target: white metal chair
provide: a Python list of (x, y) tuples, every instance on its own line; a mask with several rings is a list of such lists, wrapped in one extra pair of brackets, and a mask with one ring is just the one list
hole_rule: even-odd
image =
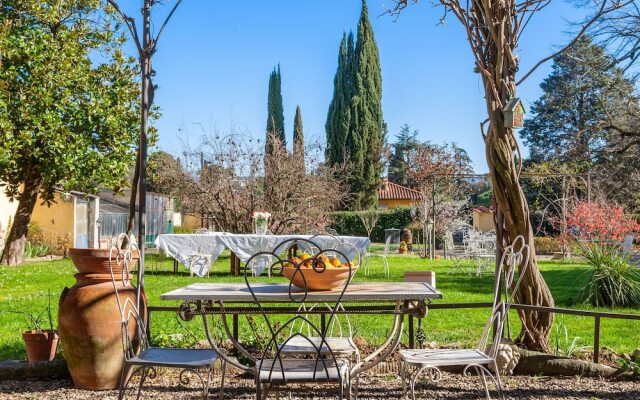
[[(336, 310), (336, 314), (329, 325), (325, 329), (325, 338), (326, 344), (321, 346), (322, 338), (315, 335), (312, 331), (312, 327), (306, 322), (312, 319), (311, 315), (316, 309), (323, 308), (329, 315), (334, 311), (329, 304), (314, 304), (307, 309), (303, 304), (299, 309), (299, 314), (305, 314), (305, 320), (299, 320), (300, 324), (292, 324), (290, 332), (291, 340), (284, 345), (279, 346), (282, 353), (305, 355), (314, 355), (319, 347), (322, 355), (329, 355), (329, 350), (340, 357), (347, 357), (352, 359), (356, 362), (360, 362), (360, 353), (358, 348), (353, 339), (353, 331), (350, 319), (347, 313), (340, 315), (346, 311), (340, 303)], [(306, 333), (305, 337), (295, 335), (298, 332)], [(322, 324), (314, 320), (314, 325), (322, 327)]]
[[(149, 346), (145, 320), (148, 315), (146, 309), (141, 309), (144, 305), (144, 300), (136, 300), (132, 301), (131, 297), (120, 295), (126, 290), (135, 289), (136, 299), (141, 299), (140, 287), (132, 287), (130, 269), (133, 262), (132, 253), (138, 251), (137, 245), (131, 242), (126, 246), (122, 246), (122, 240), (118, 240), (116, 245), (111, 248), (109, 259), (110, 273), (116, 300), (121, 319), (121, 324), (124, 358), (119, 387), (119, 400), (122, 400), (131, 377), (140, 372), (140, 379), (136, 398), (139, 399), (146, 378), (156, 376), (156, 367), (165, 368), (171, 368), (180, 370), (180, 383), (189, 383), (188, 374), (193, 374), (199, 379), (203, 386), (203, 398), (206, 399), (209, 393), (209, 386), (214, 376), (214, 365), (220, 356), (215, 350), (206, 349), (158, 348)], [(226, 367), (225, 362), (221, 358), (221, 371), (220, 398), (224, 395), (224, 380)], [(126, 235), (122, 234), (120, 239), (125, 239)]]
[(370, 272), (371, 264), (371, 257), (381, 257), (383, 264), (383, 272), (386, 277), (390, 276), (389, 275), (389, 266), (387, 256), (389, 252), (392, 238), (392, 236), (388, 236), (385, 241), (385, 245), (383, 254), (375, 254), (368, 252), (367, 253), (363, 263), (364, 271), (366, 276), (369, 276)]
[[(494, 302), (491, 315), (483, 331), (478, 347), (474, 349), (407, 349), (399, 352), (400, 364), (400, 374), (402, 379), (405, 399), (410, 392), (411, 400), (415, 400), (415, 385), (418, 378), (424, 373), (433, 382), (437, 382), (441, 377), (440, 367), (451, 366), (464, 366), (463, 373), (468, 376), (473, 369), (481, 378), (487, 399), (491, 399), (487, 384), (486, 378), (487, 374), (495, 384), (499, 393), (500, 398), (504, 399), (501, 380), (496, 362), (496, 357), (503, 332), (503, 328), (506, 320), (508, 325), (508, 316), (510, 305), (515, 297), (529, 260), (529, 248), (522, 236), (518, 236), (511, 245), (505, 248), (502, 259), (497, 267), (497, 277), (494, 289)], [(519, 268), (519, 280), (513, 285), (514, 276)], [(495, 332), (492, 339), (490, 335), (491, 329), (495, 326)], [(504, 300), (502, 296), (501, 287), (504, 287)]]
[[(290, 239), (282, 242), (273, 251), (254, 254), (248, 261), (244, 276), (246, 284), (262, 317), (262, 322), (268, 334), (267, 343), (262, 343), (260, 354), (256, 359), (255, 368), (256, 399), (265, 400), (270, 390), (290, 390), (289, 385), (309, 383), (328, 383), (337, 384), (340, 399), (349, 398), (351, 391), (350, 371), (351, 363), (349, 358), (337, 353), (329, 342), (328, 330), (342, 306), (342, 298), (351, 280), (346, 281), (342, 287), (336, 289), (339, 294), (335, 303), (330, 302), (325, 327), (319, 326), (316, 321), (307, 317), (310, 307), (306, 307), (309, 291), (303, 278), (304, 289), (290, 287), (289, 296), (291, 302), (299, 304), (298, 308), (301, 312), (285, 322), (280, 319), (275, 319), (262, 307), (260, 294), (254, 291), (254, 281), (260, 282), (259, 277), (256, 281), (250, 272), (251, 263), (261, 256), (270, 255), (275, 261), (271, 267), (273, 276), (281, 276), (286, 264), (293, 264), (297, 274), (302, 274), (303, 264), (310, 263), (312, 269), (317, 273), (323, 273), (326, 268), (320, 258), (323, 254), (328, 255), (338, 255), (340, 259), (349, 260), (340, 250), (321, 250), (310, 258), (298, 264), (287, 259), (290, 248), (299, 248), (299, 244), (305, 242), (310, 248), (321, 249), (316, 243), (306, 239)], [(304, 347), (305, 357), (301, 357), (299, 352), (283, 350), (288, 349), (295, 350), (294, 346), (300, 344)], [(300, 324), (305, 325), (303, 330), (294, 329)], [(353, 273), (349, 262), (349, 273)]]

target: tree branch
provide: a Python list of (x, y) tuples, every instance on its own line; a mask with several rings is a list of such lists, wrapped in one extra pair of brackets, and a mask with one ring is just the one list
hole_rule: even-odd
[[(614, 3), (612, 7), (607, 8), (608, 0), (604, 0), (598, 11), (589, 21), (584, 24), (578, 33), (569, 44), (562, 48), (558, 51), (542, 59), (535, 64), (520, 80), (516, 82), (516, 86), (518, 86), (524, 82), (535, 70), (548, 61), (551, 60), (569, 49), (576, 44), (581, 37), (586, 33), (588, 29), (604, 15), (617, 9), (623, 6), (618, 3)], [(624, 4), (629, 4), (628, 2)]]

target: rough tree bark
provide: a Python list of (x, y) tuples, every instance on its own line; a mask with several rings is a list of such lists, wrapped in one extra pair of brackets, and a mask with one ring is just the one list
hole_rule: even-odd
[(43, 182), (43, 179), (35, 168), (31, 167), (25, 179), (24, 186), (22, 192), (18, 197), (18, 206), (16, 210), (10, 232), (6, 241), (6, 245), (3, 251), (0, 261), (5, 264), (11, 266), (16, 266), (22, 264), (24, 257), (24, 250), (27, 240), (28, 228), (35, 205), (38, 199), (38, 195)]
[[(550, 290), (540, 272), (536, 261), (533, 229), (530, 220), (529, 208), (519, 181), (520, 167), (519, 149), (513, 130), (505, 127), (503, 109), (510, 99), (516, 96), (516, 73), (518, 69), (518, 59), (514, 55), (521, 30), (516, 1), (477, 0), (472, 2), (470, 11), (461, 6), (457, 1), (447, 2), (452, 11), (465, 27), (472, 52), (475, 58), (476, 70), (481, 76), (483, 82), (488, 118), (487, 132), (481, 124), (485, 143), (487, 160), (494, 196), (494, 200), (502, 225), (498, 227), (498, 249), (509, 244), (518, 236), (522, 236), (530, 249), (529, 263), (524, 271), (521, 287), (516, 300), (523, 304), (553, 307), (554, 303)], [(547, 351), (549, 347), (548, 340), (553, 320), (553, 314), (530, 311), (519, 311), (523, 326), (518, 339), (528, 348)]]

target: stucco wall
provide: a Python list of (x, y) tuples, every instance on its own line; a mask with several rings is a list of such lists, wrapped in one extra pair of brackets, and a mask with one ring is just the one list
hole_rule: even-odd
[(382, 209), (386, 209), (391, 208), (403, 206), (413, 206), (418, 204), (420, 203), (414, 200), (401, 200), (393, 199), (395, 200), (385, 199), (379, 199), (378, 202), (378, 208)]
[(473, 210), (473, 227), (477, 230), (482, 232), (486, 232), (490, 231), (495, 230), (495, 226), (493, 216), (493, 212), (480, 212)]
[(43, 205), (41, 199), (37, 202), (32, 215), (31, 222), (37, 224), (41, 231), (43, 240), (49, 247), (52, 254), (63, 255), (69, 247), (73, 247), (75, 238), (75, 197), (63, 200), (60, 194), (56, 192), (55, 197), (56, 203), (51, 204), (51, 206)]

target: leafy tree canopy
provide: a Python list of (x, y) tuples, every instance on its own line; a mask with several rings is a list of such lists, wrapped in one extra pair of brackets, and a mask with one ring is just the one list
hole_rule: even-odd
[(36, 2), (5, 0), (0, 7), (0, 17), (4, 34), (0, 36), (0, 52), (2, 59), (0, 78), (3, 88), (0, 93), (0, 140), (3, 150), (0, 154), (0, 179), (8, 196), (19, 201), (18, 211), (5, 250), (21, 258), (22, 250), (11, 245), (13, 241), (24, 239), (31, 212), (39, 194), (47, 201), (51, 201), (57, 188), (93, 192), (102, 186), (120, 188), (126, 185), (127, 174), (135, 156), (139, 110), (137, 101), (139, 92), (136, 82), (137, 69), (133, 59), (127, 57), (120, 51), (125, 38), (117, 32), (115, 19), (106, 11), (97, 12), (101, 5), (99, 0), (48, 0)]

